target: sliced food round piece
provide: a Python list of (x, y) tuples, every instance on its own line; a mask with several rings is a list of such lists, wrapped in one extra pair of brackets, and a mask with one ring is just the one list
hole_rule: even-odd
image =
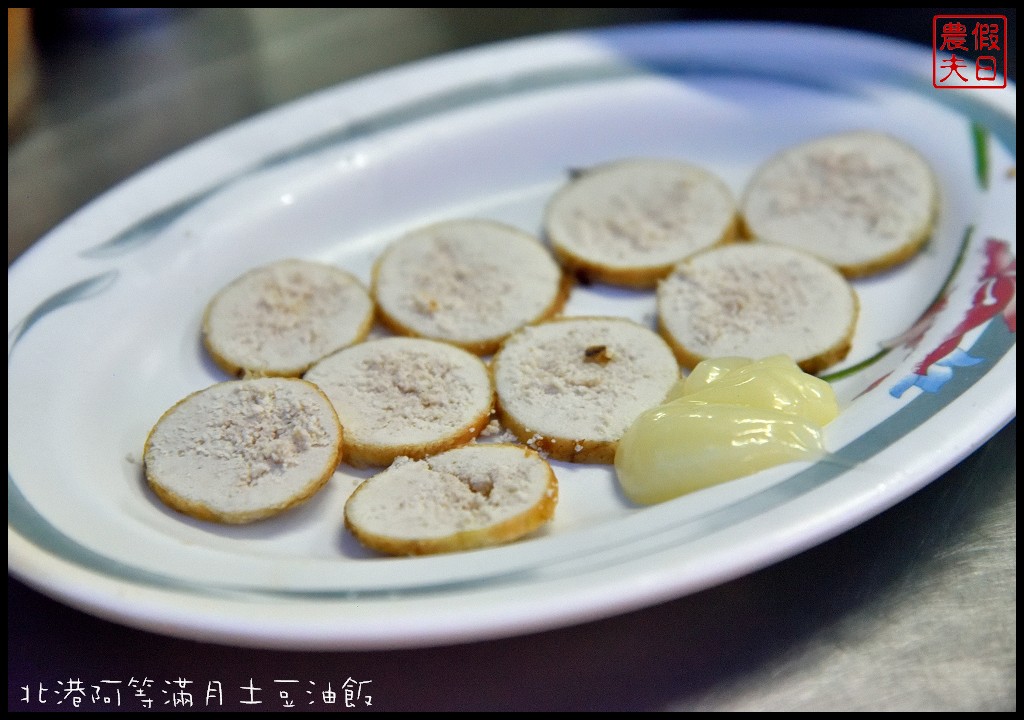
[(730, 189), (713, 174), (695, 165), (668, 159), (635, 159), (615, 162), (581, 171), (551, 198), (544, 219), (545, 231), (559, 260), (574, 273), (585, 278), (612, 284), (636, 287), (653, 287), (678, 261), (698, 250), (733, 239), (739, 227), (736, 202)]
[(642, 411), (660, 403), (679, 377), (679, 367), (667, 343), (653, 331), (627, 319), (614, 317), (566, 317), (527, 327), (508, 338), (494, 358), (491, 366), (498, 398), (498, 413), (502, 424), (525, 443), (555, 459), (576, 462), (612, 463), (619, 438)]
[(787, 247), (758, 242), (734, 244), (701, 252), (681, 262), (657, 288), (657, 303), (660, 329), (683, 365), (693, 367), (704, 359), (734, 356), (759, 358), (780, 354), (789, 355), (805, 372), (816, 373), (843, 359), (849, 351), (859, 311), (858, 297), (849, 282), (832, 266), (807, 253)]
[(331, 477), (341, 459), (342, 430), (335, 412), (327, 397), (315, 385), (295, 378), (254, 378), (220, 383), (187, 396), (163, 414), (150, 433), (144, 448), (145, 476), (151, 488), (166, 505), (195, 518), (224, 523), (244, 523), (273, 516), (313, 496)]
[(569, 292), (569, 281), (546, 248), (534, 237), (513, 227), (486, 220), (465, 219), (438, 223), (411, 232), (388, 247), (375, 264), (372, 288), (384, 323), (399, 334), (447, 341), (477, 354), (491, 354), (507, 335), (526, 324), (550, 317), (563, 307)]
[(299, 376), (315, 362), (328, 354), (365, 339), (373, 323), (374, 305), (366, 288), (351, 274), (334, 266), (302, 260), (284, 260), (249, 271), (221, 290), (208, 305), (203, 319), (203, 337), (206, 347), (217, 364), (230, 374), (252, 376)]
[(356, 467), (389, 465), (398, 456), (420, 458), (467, 443), (481, 433), (487, 425), (493, 409), (493, 391), (487, 368), (479, 357), (447, 343), (419, 338), (396, 337), (368, 341), (341, 351), (320, 361), (306, 373), (305, 378), (319, 386), (331, 400), (345, 429), (345, 461)]
[(742, 211), (747, 233), (758, 239), (787, 245), (809, 252), (838, 268), (846, 277), (858, 277), (885, 270), (912, 257), (922, 248), (933, 229), (939, 201), (938, 183), (931, 167), (915, 149), (895, 137), (878, 132), (856, 131), (819, 138), (785, 150), (766, 162), (750, 181), (742, 200)]
[(386, 470), (362, 483), (348, 500), (345, 509), (345, 524), (364, 545), (384, 553), (399, 555), (413, 555), (459, 551), (511, 542), (538, 529), (552, 518), (557, 501), (558, 489), (557, 480), (548, 463), (532, 450), (510, 444), (472, 444), (419, 460), (399, 458)]

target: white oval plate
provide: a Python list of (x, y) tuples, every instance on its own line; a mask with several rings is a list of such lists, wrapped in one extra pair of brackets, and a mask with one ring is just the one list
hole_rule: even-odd
[[(9, 570), (29, 584), (74, 606), (115, 621), (183, 637), (256, 646), (339, 649), (408, 647), (504, 636), (595, 619), (689, 593), (759, 568), (823, 541), (896, 503), (962, 459), (1015, 415), (1015, 90), (948, 92), (931, 88), (931, 53), (899, 42), (818, 28), (712, 25), (638, 27), (543, 37), (442, 57), (344, 85), (252, 119), (157, 164), (74, 215), (9, 268)], [(757, 165), (779, 149), (822, 134), (860, 128), (886, 131), (916, 146), (936, 168), (944, 197), (938, 227), (926, 249), (904, 267), (855, 284), (864, 307), (851, 356), (832, 377), (845, 411), (828, 429), (829, 459), (781, 467), (649, 508), (633, 507), (619, 495), (611, 468), (555, 464), (562, 492), (556, 519), (542, 534), (509, 546), (432, 558), (381, 558), (362, 550), (342, 528), (342, 504), (365, 474), (342, 467), (324, 492), (284, 517), (247, 527), (220, 527), (184, 518), (164, 508), (146, 489), (139, 460), (146, 434), (163, 411), (188, 393), (225, 379), (200, 349), (200, 316), (217, 289), (253, 266), (291, 255), (334, 262), (368, 280), (372, 261), (390, 240), (418, 225), (463, 215), (489, 217), (538, 233), (543, 205), (571, 169), (629, 156), (674, 156), (711, 168), (739, 193)], [(576, 287), (566, 313), (626, 315), (654, 327), (654, 293)]]

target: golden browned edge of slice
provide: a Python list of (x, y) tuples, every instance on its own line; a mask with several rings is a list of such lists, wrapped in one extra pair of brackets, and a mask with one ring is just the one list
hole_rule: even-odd
[(486, 411), (477, 416), (473, 420), (446, 436), (430, 442), (415, 444), (397, 444), (391, 445), (379, 444), (344, 442), (344, 458), (346, 463), (356, 468), (389, 466), (397, 457), (405, 456), (414, 459), (421, 459), (467, 444), (479, 436), (487, 426), (493, 413), (495, 397), (492, 379), (491, 384), (491, 402)]
[(852, 265), (836, 265), (837, 270), (849, 279), (864, 277), (886, 271), (910, 260), (923, 248), (930, 236), (931, 230), (930, 226), (907, 244), (885, 255), (868, 262)]
[[(558, 481), (550, 465), (545, 461), (548, 478), (547, 489), (539, 502), (520, 514), (490, 527), (460, 532), (440, 538), (422, 539), (399, 539), (389, 536), (366, 532), (350, 523), (347, 510), (348, 504), (372, 478), (359, 485), (346, 503), (345, 525), (363, 545), (383, 553), (393, 555), (423, 555), (462, 551), (503, 544), (517, 540), (539, 528), (553, 517), (558, 499)], [(540, 454), (526, 447), (522, 447), (525, 456)], [(509, 443), (494, 443), (494, 447), (509, 446)]]
[[(183, 497), (164, 487), (144, 463), (144, 470), (147, 484), (163, 503), (171, 508), (196, 519), (224, 524), (243, 524), (270, 517), (281, 513), (310, 499), (330, 480), (343, 458), (344, 433), (336, 412), (327, 397), (319, 387), (307, 381), (299, 379), (297, 380), (311, 386), (322, 396), (331, 412), (338, 430), (339, 441), (335, 450), (322, 475), (313, 479), (303, 490), (285, 502), (248, 512), (230, 513), (219, 513), (205, 505)], [(189, 394), (163, 413), (148, 434), (144, 444), (143, 461), (148, 454), (153, 434), (159, 425), (185, 402), (204, 390), (200, 390)]]
[(524, 444), (539, 451), (542, 455), (554, 460), (577, 463), (613, 464), (618, 440), (590, 440), (543, 436), (530, 429), (502, 407), (499, 399), (497, 403), (497, 413), (499, 420), (506, 429), (510, 431)]
[[(461, 342), (448, 338), (425, 335), (403, 323), (388, 313), (377, 300), (379, 269), (387, 250), (373, 264), (370, 293), (376, 309), (376, 314), (382, 324), (397, 335), (443, 341), (479, 356), (494, 354), (508, 334), (472, 342)], [(563, 270), (556, 294), (548, 307), (535, 317), (528, 320), (524, 325), (532, 324), (546, 320), (560, 313), (568, 299), (574, 284), (574, 278)]]
[(203, 345), (210, 357), (218, 367), (231, 377), (236, 378), (243, 378), (247, 377), (245, 370), (222, 356), (210, 342), (206, 324), (206, 316), (204, 312), (202, 341)]
[[(852, 346), (852, 341), (860, 310), (860, 304), (858, 296), (851, 286), (850, 290), (854, 304), (853, 311), (849, 325), (840, 341), (815, 356), (795, 361), (802, 370), (810, 374), (816, 374), (841, 361), (847, 356)], [(681, 365), (691, 370), (702, 361), (710, 358), (691, 351), (674, 337), (664, 326), (659, 312), (658, 329), (660, 334), (670, 347)]]
[[(649, 289), (655, 287), (658, 281), (667, 276), (677, 264), (685, 258), (681, 257), (663, 265), (649, 266), (615, 267), (582, 257), (562, 247), (549, 237), (552, 250), (559, 262), (567, 271), (583, 284), (597, 282), (640, 289)], [(729, 225), (718, 240), (701, 250), (730, 243), (741, 239), (740, 234), (741, 218), (737, 212)]]
[[(246, 368), (231, 361), (220, 352), (211, 336), (209, 321), (211, 311), (219, 296), (249, 273), (245, 273), (220, 289), (206, 305), (202, 318), (202, 343), (215, 364), (230, 376), (239, 378), (278, 377), (291, 377), (300, 378), (303, 373), (322, 358), (346, 347), (362, 342), (369, 334), (373, 326), (377, 312), (376, 303), (372, 295), (370, 297), (372, 310), (358, 329), (352, 342), (345, 346), (335, 348), (321, 357), (299, 367), (280, 369), (258, 369)], [(341, 268), (334, 268), (347, 274), (352, 275)], [(351, 277), (358, 282), (358, 277)], [(251, 272), (262, 268), (254, 268)]]

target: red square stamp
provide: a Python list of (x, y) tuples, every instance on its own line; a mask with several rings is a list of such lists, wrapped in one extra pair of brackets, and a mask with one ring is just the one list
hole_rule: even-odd
[(997, 88), (1007, 88), (1007, 18), (1003, 15), (934, 15), (933, 20), (933, 86), (940, 89)]

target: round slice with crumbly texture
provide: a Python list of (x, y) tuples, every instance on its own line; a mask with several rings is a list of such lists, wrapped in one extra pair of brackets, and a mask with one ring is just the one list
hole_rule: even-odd
[(144, 452), (145, 474), (150, 487), (165, 504), (194, 518), (225, 523), (245, 523), (273, 516), (311, 497), (330, 479), (342, 457), (342, 429), (329, 399), (313, 384), (294, 378), (254, 378), (220, 383), (190, 395), (165, 412), (147, 437)]
[(788, 245), (809, 252), (837, 267), (846, 277), (858, 277), (884, 270), (912, 257), (923, 246), (933, 229), (939, 200), (938, 182), (928, 163), (913, 147), (884, 133), (860, 131), (819, 138), (781, 152), (763, 165), (749, 183), (741, 204), (747, 234), (763, 240)]
[(611, 163), (580, 172), (551, 198), (544, 219), (545, 231), (559, 260), (577, 275), (606, 283), (636, 287), (652, 287), (680, 260), (698, 250), (733, 239), (738, 230), (738, 212), (732, 192), (721, 180), (700, 167), (669, 159), (637, 159)]
[(833, 267), (804, 251), (760, 242), (735, 244), (703, 251), (681, 262), (657, 288), (657, 306), (661, 331), (683, 365), (692, 367), (704, 359), (727, 356), (764, 357), (783, 353), (794, 359), (805, 372), (816, 373), (844, 358), (849, 351), (859, 310), (858, 297), (849, 282)]
[(344, 459), (355, 467), (388, 465), (398, 456), (422, 458), (466, 443), (479, 435), (487, 425), (493, 409), (493, 391), (487, 368), (479, 357), (447, 343), (419, 338), (387, 338), (365, 342), (341, 351), (320, 361), (306, 373), (305, 378), (319, 386), (331, 400), (345, 429)]
[(624, 318), (575, 317), (558, 319), (524, 328), (505, 341), (491, 363), (498, 399), (498, 411), (501, 422), (523, 442), (555, 459), (576, 462), (612, 463), (619, 438), (641, 412), (661, 402), (679, 377), (679, 366), (663, 339), (647, 328)]
[(394, 555), (416, 555), (457, 551), (500, 544), (516, 540), (544, 525), (553, 517), (558, 497), (557, 480), (549, 464), (535, 452), (521, 446), (505, 444), (472, 444), (420, 460), (399, 458), (386, 470), (361, 483), (345, 505), (345, 524), (360, 542), (373, 549)]
[(203, 322), (204, 343), (216, 363), (231, 375), (262, 376), (299, 376), (320, 358), (364, 339), (373, 324), (374, 305), (367, 290), (354, 276), (334, 266), (302, 260), (283, 260), (250, 271), (221, 290), (208, 305)]
[(439, 223), (411, 232), (388, 247), (375, 264), (372, 287), (382, 321), (396, 333), (446, 341), (478, 354), (491, 354), (507, 335), (526, 324), (549, 317), (559, 311), (567, 299), (570, 283), (545, 247), (534, 237), (518, 229), (492, 221), (465, 219)]

